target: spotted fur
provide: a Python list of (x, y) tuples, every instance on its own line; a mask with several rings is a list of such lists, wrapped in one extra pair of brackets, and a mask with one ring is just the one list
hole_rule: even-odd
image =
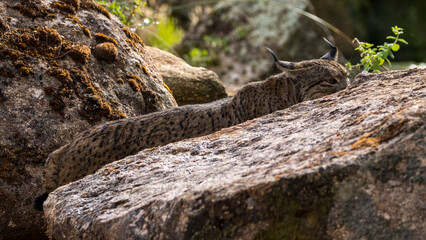
[[(318, 98), (344, 89), (347, 85), (347, 74), (345, 68), (333, 60), (318, 59), (294, 63), (291, 70), (287, 70), (263, 81), (249, 84), (237, 92), (235, 96), (207, 104), (182, 106), (163, 111), (135, 117), (108, 122), (94, 127), (78, 135), (69, 143), (50, 154), (46, 162), (44, 174), (42, 179), (44, 191), (48, 193), (60, 186), (79, 179), (94, 172), (106, 164), (136, 153), (144, 149), (163, 145), (181, 140), (208, 134), (278, 110), (287, 108), (302, 101)], [(42, 200), (38, 207), (42, 209)]]

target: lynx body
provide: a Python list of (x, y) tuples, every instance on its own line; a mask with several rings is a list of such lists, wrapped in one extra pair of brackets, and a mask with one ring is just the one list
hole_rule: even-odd
[(205, 135), (275, 111), (287, 108), (302, 101), (314, 99), (331, 94), (347, 87), (347, 74), (345, 68), (335, 61), (327, 59), (321, 59), (290, 63), (277, 60), (275, 54), (271, 51), (275, 61), (284, 71), (263, 81), (249, 84), (237, 92), (235, 96), (207, 104), (182, 106), (163, 111), (135, 117), (108, 122), (94, 127), (78, 135), (68, 144), (51, 153), (46, 161), (44, 174), (42, 180), (45, 194), (37, 199), (35, 205), (35, 209), (42, 209), (42, 203), (47, 198), (47, 194), (60, 186), (79, 179), (94, 172), (106, 164), (137, 153), (141, 150), (189, 138)]

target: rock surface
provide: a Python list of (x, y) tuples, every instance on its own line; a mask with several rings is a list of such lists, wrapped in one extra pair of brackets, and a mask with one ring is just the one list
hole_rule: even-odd
[(161, 76), (152, 69), (152, 62), (144, 53), (144, 46), (140, 39), (105, 10), (90, 0), (72, 1), (58, 1), (38, 0), (26, 1), (11, 0), (0, 2), (0, 197), (0, 239), (46, 239), (43, 214), (32, 209), (32, 203), (35, 197), (41, 194), (41, 170), (48, 154), (70, 140), (76, 134), (95, 124), (108, 120), (138, 115), (173, 107), (177, 105), (169, 91), (164, 87)]
[(223, 85), (216, 73), (207, 69), (200, 67), (193, 67), (186, 63), (184, 60), (177, 57), (172, 54), (153, 47), (146, 47), (146, 51), (152, 58), (156, 67), (163, 78), (164, 81), (171, 90), (174, 97), (179, 105), (206, 103), (221, 99), (227, 97), (224, 86)]
[(142, 151), (138, 154), (107, 165), (94, 174), (59, 188), (51, 193), (45, 204), (45, 213), (48, 225), (48, 234), (56, 239), (308, 239), (421, 239), (425, 236), (426, 184), (426, 142), (426, 69), (413, 69), (406, 71), (396, 71), (380, 74), (359, 75), (353, 86), (336, 94), (312, 101), (302, 103), (281, 111), (205, 136)]

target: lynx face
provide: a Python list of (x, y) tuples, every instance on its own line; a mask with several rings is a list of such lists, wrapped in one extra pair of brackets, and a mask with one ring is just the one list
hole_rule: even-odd
[(268, 48), (267, 49), (271, 54), (277, 66), (290, 76), (290, 80), (295, 88), (298, 102), (319, 98), (339, 91), (347, 87), (349, 82), (347, 76), (348, 74), (345, 68), (337, 62), (337, 56), (338, 52), (337, 48), (326, 39), (324, 39), (331, 49), (329, 52), (319, 59), (304, 61), (295, 63), (291, 62), (278, 60), (274, 52)]
[(293, 84), (299, 88), (299, 95), (297, 96), (299, 101), (303, 101), (310, 100), (322, 97), (339, 91), (345, 89), (348, 85), (347, 70), (341, 65), (333, 60), (328, 60), (320, 59), (318, 60), (304, 61), (297, 64), (298, 71), (304, 71), (303, 74), (299, 74), (294, 78)]

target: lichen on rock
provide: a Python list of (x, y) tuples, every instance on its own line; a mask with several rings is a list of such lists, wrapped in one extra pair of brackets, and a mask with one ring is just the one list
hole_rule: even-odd
[(116, 46), (112, 43), (108, 42), (104, 42), (106, 43), (103, 43), (96, 45), (93, 52), (95, 57), (99, 60), (101, 61), (105, 61), (109, 63), (113, 63), (116, 60), (117, 56), (117, 50)]
[[(152, 69), (148, 70), (154, 74), (147, 76), (144, 70), (136, 66), (135, 61), (150, 68), (152, 64), (150, 58), (144, 55), (142, 42), (129, 42), (128, 35), (137, 40), (130, 30), (125, 33), (119, 20), (111, 16), (108, 11), (91, 0), (65, 0), (61, 1), (43, 0), (11, 0), (0, 2), (0, 117), (0, 195), (5, 197), (0, 203), (0, 211), (3, 215), (0, 221), (0, 233), (4, 239), (23, 239), (46, 238), (42, 214), (34, 211), (31, 206), (35, 196), (40, 195), (42, 166), (48, 154), (67, 142), (76, 134), (95, 124), (109, 120), (123, 118), (166, 109), (177, 105), (169, 91), (164, 87), (162, 77)], [(109, 32), (105, 43), (115, 40), (112, 55), (107, 55), (106, 61), (97, 61), (94, 51), (99, 43), (90, 33)], [(136, 92), (127, 84), (118, 83), (117, 79), (123, 78), (127, 74), (138, 76), (147, 94)]]

